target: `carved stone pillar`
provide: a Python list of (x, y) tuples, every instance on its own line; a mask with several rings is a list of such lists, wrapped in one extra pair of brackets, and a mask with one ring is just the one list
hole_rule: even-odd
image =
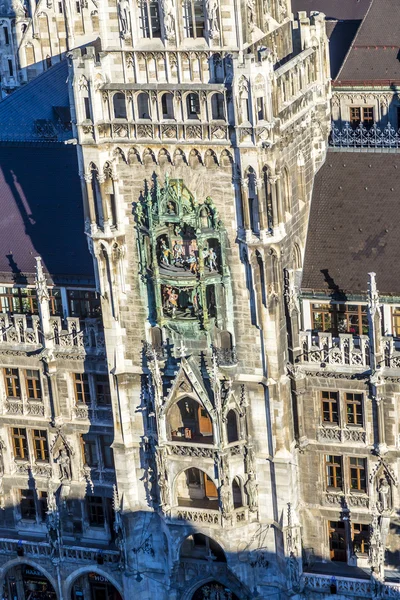
[(85, 175), (84, 178), (86, 184), (85, 188), (86, 190), (86, 195), (84, 195), (84, 199), (86, 199), (88, 210), (88, 214), (91, 225), (96, 224), (96, 214), (94, 204), (96, 200), (93, 195), (92, 182), (92, 176), (95, 176), (91, 174), (89, 175)]
[(103, 219), (104, 223), (108, 223), (109, 219), (109, 214), (108, 207), (106, 199), (105, 180), (105, 179), (104, 175), (99, 175), (98, 178), (100, 190), (101, 200), (103, 215)]
[(258, 200), (259, 213), (260, 223), (260, 230), (264, 230), (268, 229), (268, 221), (266, 211), (266, 198), (265, 183), (262, 178), (258, 178), (256, 181)]
[(275, 178), (276, 188), (275, 186), (276, 191), (276, 195), (277, 213), (278, 223), (282, 223), (283, 221), (283, 211), (282, 190), (281, 186), (279, 183), (280, 178), (280, 173), (276, 173)]
[(275, 176), (270, 176), (269, 181), (271, 188), (272, 213), (272, 222), (274, 230), (278, 226), (279, 222), (278, 208), (277, 193), (277, 188), (276, 184), (279, 178)]
[(241, 179), (241, 193), (242, 203), (243, 223), (245, 231), (250, 231), (251, 229), (250, 211), (249, 204), (248, 183), (248, 179)]

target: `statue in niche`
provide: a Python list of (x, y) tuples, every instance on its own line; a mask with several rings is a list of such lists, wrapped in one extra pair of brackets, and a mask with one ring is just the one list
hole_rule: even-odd
[(170, 264), (170, 257), (172, 253), (168, 246), (165, 238), (160, 239), (159, 254), (159, 264), (169, 266)]
[(379, 497), (378, 506), (380, 512), (383, 513), (391, 509), (391, 487), (386, 477), (382, 477), (379, 482), (378, 493)]
[(207, 248), (206, 246), (203, 250), (203, 254), (204, 262), (205, 266), (209, 269), (210, 273), (212, 271), (218, 271), (218, 263), (217, 254), (214, 248), (213, 247)]
[(203, 207), (200, 212), (200, 220), (202, 229), (205, 229), (210, 228), (211, 224), (210, 221), (210, 216), (208, 211), (206, 207)]
[(218, 0), (206, 0), (205, 5), (207, 13), (207, 16), (209, 24), (210, 37), (213, 39), (218, 37), (219, 33), (218, 14)]
[(246, 7), (247, 21), (248, 31), (249, 33), (253, 33), (255, 28), (255, 0), (246, 0)]
[(175, 39), (175, 13), (173, 4), (173, 0), (164, 0), (161, 4), (161, 9), (162, 7), (164, 25), (166, 38), (167, 40), (172, 41)]
[(118, 13), (121, 35), (122, 38), (129, 36), (130, 32), (130, 9), (129, 0), (119, 0), (118, 5)]
[(253, 512), (253, 511), (257, 510), (258, 498), (258, 487), (257, 483), (255, 479), (255, 475), (252, 471), (248, 476), (248, 480), (245, 486), (245, 489), (248, 496), (249, 510)]
[(71, 460), (65, 448), (61, 449), (61, 450), (57, 460), (60, 470), (60, 480), (66, 480), (70, 481), (72, 479), (71, 466)]
[(229, 515), (232, 511), (233, 507), (232, 504), (232, 493), (227, 479), (222, 481), (220, 486), (219, 493), (220, 495), (221, 509), (224, 516)]
[(172, 313), (172, 317), (175, 317), (178, 307), (178, 302), (179, 294), (176, 289), (171, 287), (172, 286), (167, 286), (164, 291), (163, 308)]
[(184, 248), (181, 240), (176, 240), (176, 241), (173, 247), (173, 255), (174, 265), (176, 266), (180, 266), (183, 264), (184, 260)]
[(170, 201), (168, 201), (166, 205), (166, 213), (169, 215), (176, 215), (177, 213), (176, 206), (174, 202)]

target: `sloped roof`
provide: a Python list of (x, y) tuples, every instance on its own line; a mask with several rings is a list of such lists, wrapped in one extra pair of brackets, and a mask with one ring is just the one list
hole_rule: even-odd
[(295, 14), (300, 11), (316, 11), (324, 13), (328, 20), (362, 20), (366, 13), (370, 4), (371, 0), (292, 0), (292, 12)]
[(341, 69), (337, 77), (337, 82), (368, 82), (385, 83), (395, 81), (400, 81), (400, 46), (398, 33), (400, 28), (400, 2), (396, 0), (373, 0), (356, 35)]
[(367, 292), (368, 272), (376, 272), (378, 289), (384, 294), (400, 296), (400, 264), (398, 260), (400, 232), (399, 206), (400, 184), (400, 155), (388, 152), (377, 153), (363, 152), (343, 152), (329, 151), (325, 163), (316, 176), (313, 192), (301, 287), (305, 291), (315, 291), (330, 292), (338, 290), (354, 294)]
[(65, 140), (72, 137), (72, 132), (59, 124), (60, 118), (60, 111), (62, 110), (64, 123), (69, 109), (69, 101), (67, 80), (68, 76), (68, 68), (67, 61), (63, 60), (17, 90), (9, 96), (0, 102), (0, 141), (9, 141)]
[(0, 144), (0, 211), (2, 216), (0, 220), (0, 282), (34, 283), (35, 257), (41, 255), (44, 269), (50, 276), (49, 281), (58, 284), (79, 283), (94, 284), (93, 265), (85, 237), (81, 190), (79, 177), (76, 151), (75, 147), (57, 143), (49, 144), (41, 143), (32, 144)]

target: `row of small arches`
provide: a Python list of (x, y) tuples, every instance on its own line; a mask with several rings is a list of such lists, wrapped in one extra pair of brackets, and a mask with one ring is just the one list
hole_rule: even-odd
[(115, 157), (130, 165), (140, 164), (145, 166), (152, 164), (161, 166), (167, 164), (174, 166), (178, 166), (184, 164), (193, 168), (204, 166), (208, 168), (219, 167), (228, 169), (232, 169), (233, 161), (233, 157), (231, 153), (225, 149), (221, 152), (217, 152), (212, 149), (201, 150), (194, 148), (189, 152), (185, 152), (182, 148), (177, 148), (172, 155), (166, 148), (162, 148), (157, 152), (148, 147), (142, 151), (135, 147), (130, 148), (127, 152), (118, 147), (114, 152)]

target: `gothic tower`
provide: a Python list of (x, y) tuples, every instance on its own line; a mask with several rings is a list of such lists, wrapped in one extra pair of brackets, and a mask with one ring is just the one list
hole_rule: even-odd
[(102, 52), (89, 47), (71, 52), (69, 81), (85, 208), (85, 226), (102, 301), (107, 357), (112, 390), (115, 437), (113, 445), (126, 548), (125, 597), (178, 599), (204, 598), (210, 589), (232, 598), (285, 597), (296, 592), (302, 568), (296, 473), (298, 442), (290, 382), (286, 369), (298, 328), (297, 288), (301, 271), (313, 178), (324, 158), (329, 122), (330, 87), (327, 42), (323, 15), (293, 17), (289, 0), (104, 0), (98, 7)]

